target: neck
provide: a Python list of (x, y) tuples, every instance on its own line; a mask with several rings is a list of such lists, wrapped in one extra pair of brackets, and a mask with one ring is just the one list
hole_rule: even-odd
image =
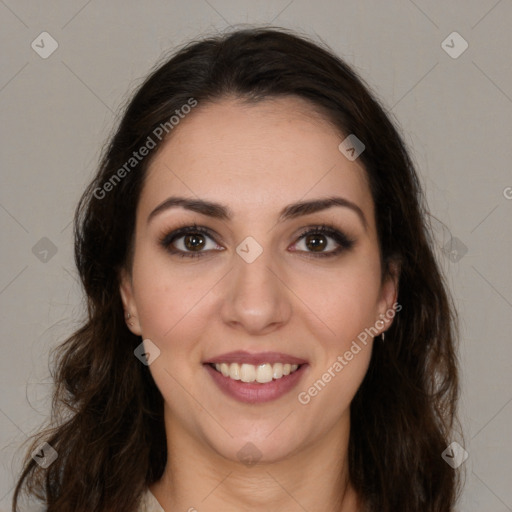
[(283, 512), (332, 512), (357, 512), (359, 508), (358, 498), (350, 482), (348, 468), (349, 421), (345, 421), (320, 439), (283, 460), (263, 463), (247, 466), (238, 461), (228, 460), (172, 422), (166, 421), (168, 445), (168, 462), (162, 478), (149, 488), (167, 512), (182, 511), (212, 512), (220, 510), (228, 512), (236, 511), (267, 512), (274, 509)]

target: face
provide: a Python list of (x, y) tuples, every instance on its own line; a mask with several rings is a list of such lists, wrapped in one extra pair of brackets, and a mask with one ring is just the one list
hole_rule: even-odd
[(391, 321), (379, 322), (379, 315), (388, 313), (396, 298), (396, 283), (391, 279), (382, 280), (373, 202), (362, 164), (347, 159), (337, 148), (344, 137), (299, 98), (283, 98), (246, 106), (231, 98), (198, 107), (181, 122), (150, 165), (137, 209), (133, 266), (121, 276), (121, 293), (126, 310), (132, 315), (130, 329), (142, 338), (149, 353), (157, 346), (160, 353), (148, 367), (165, 401), (165, 423), (168, 437), (200, 446), (207, 452), (233, 460), (251, 456), (274, 462), (314, 446), (328, 435), (344, 433), (349, 426), (349, 405), (366, 373), (372, 351), (372, 335), (388, 328)]

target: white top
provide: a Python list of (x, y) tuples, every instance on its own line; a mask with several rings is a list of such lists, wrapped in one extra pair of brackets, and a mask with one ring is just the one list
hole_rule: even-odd
[(147, 487), (147, 489), (143, 496), (139, 510), (139, 512), (165, 512), (155, 497)]

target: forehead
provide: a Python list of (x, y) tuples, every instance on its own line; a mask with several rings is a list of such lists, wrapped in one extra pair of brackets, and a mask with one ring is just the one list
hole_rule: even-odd
[(366, 212), (369, 220), (373, 217), (373, 206), (364, 168), (358, 161), (351, 162), (339, 151), (338, 146), (345, 136), (338, 131), (305, 101), (298, 98), (287, 97), (245, 104), (233, 98), (198, 106), (173, 129), (172, 136), (163, 145), (149, 167), (138, 207), (144, 214), (171, 195), (178, 194), (194, 198), (209, 199), (229, 205), (231, 210), (240, 216), (269, 215), (280, 210), (283, 205), (298, 201), (334, 195), (340, 195), (357, 204)]

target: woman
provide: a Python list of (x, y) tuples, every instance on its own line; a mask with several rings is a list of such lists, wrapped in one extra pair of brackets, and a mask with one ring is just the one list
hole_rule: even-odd
[(454, 311), (433, 253), (419, 180), (399, 134), (359, 77), (331, 51), (281, 29), (250, 29), (189, 44), (155, 70), (133, 97), (104, 155), (99, 171), (82, 198), (75, 218), (76, 262), (88, 300), (88, 320), (61, 347), (57, 368), (53, 428), (37, 438), (30, 452), (53, 449), (59, 456), (48, 465), (29, 457), (16, 489), (13, 506), (24, 488), (44, 501), (47, 511), (230, 510), (428, 512), (453, 511), (458, 485), (457, 474), (440, 456), (451, 441), (458, 393)]

